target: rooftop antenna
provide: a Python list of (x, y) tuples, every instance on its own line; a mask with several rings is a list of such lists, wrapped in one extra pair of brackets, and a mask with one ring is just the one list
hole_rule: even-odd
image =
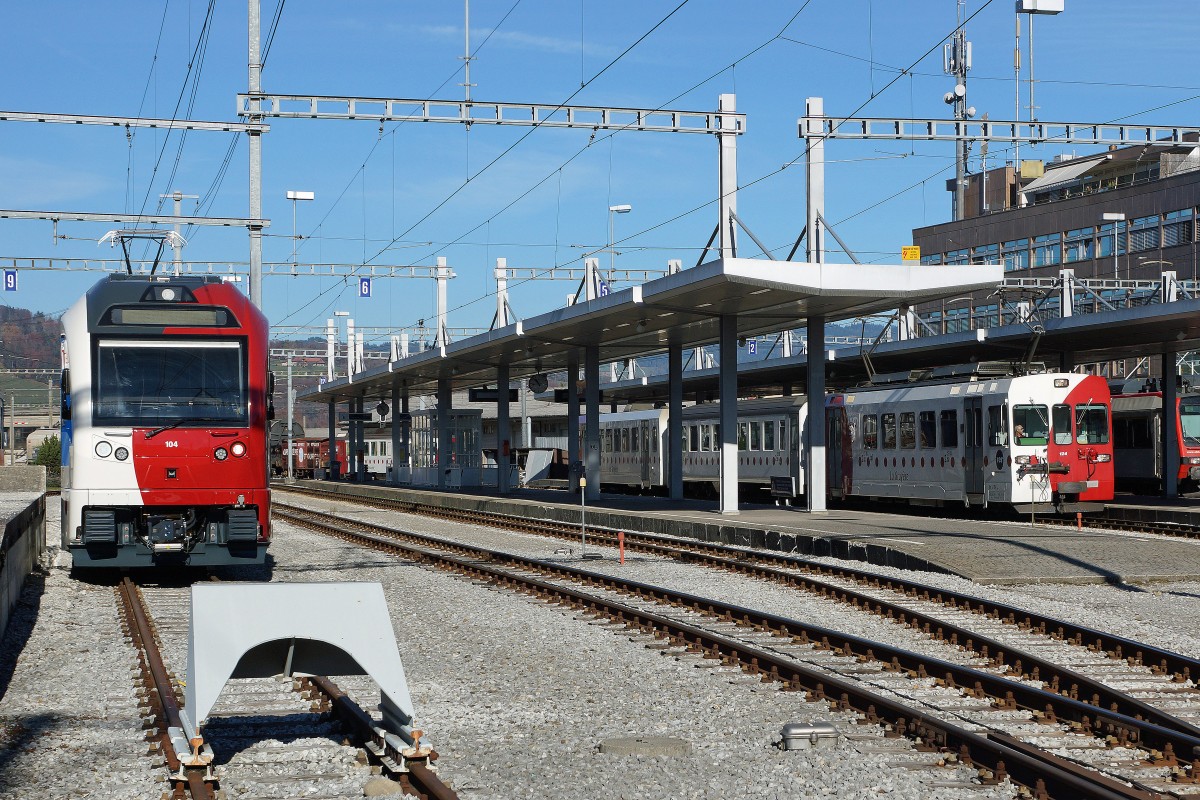
[(175, 248), (180, 248), (186, 245), (186, 240), (177, 232), (170, 230), (151, 230), (123, 229), (110, 231), (99, 240), (97, 244), (109, 243), (111, 247), (119, 243), (122, 249), (128, 274), (133, 275), (134, 273), (128, 248), (129, 242), (137, 239), (155, 241), (159, 244), (149, 274), (153, 276), (159, 264), (165, 246), (169, 244)]
[[(464, 54), (461, 58), (464, 62), (464, 82), (460, 85), (464, 87), (465, 91), (465, 103), (470, 104), (472, 100), (471, 93), (471, 89), (476, 84), (472, 84), (470, 78), (470, 64), (473, 59), (470, 48), (470, 37), (469, 10), (470, 0), (464, 0)], [(471, 123), (467, 122), (468, 128)]]

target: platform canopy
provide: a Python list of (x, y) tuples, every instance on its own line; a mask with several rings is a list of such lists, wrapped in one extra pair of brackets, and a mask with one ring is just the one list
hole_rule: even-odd
[(455, 390), (495, 383), (497, 365), (508, 363), (512, 381), (527, 375), (564, 370), (585, 346), (598, 345), (602, 362), (664, 352), (672, 341), (686, 348), (716, 342), (721, 316), (736, 315), (738, 337), (751, 337), (802, 327), (810, 316), (824, 316), (828, 322), (892, 310), (996, 286), (1003, 277), (1002, 265), (868, 265), (774, 261), (735, 258), (718, 260), (554, 311), (358, 373), (351, 379), (339, 378), (298, 399), (313, 402), (341, 401), (390, 393), (394, 376), (410, 394), (435, 393), (438, 379), (447, 379)]
[[(1040, 336), (1031, 324), (1021, 323), (882, 343), (872, 350), (869, 345), (832, 347), (827, 353), (826, 382), (831, 387), (851, 387), (869, 379), (864, 352), (870, 351), (870, 362), (874, 373), (890, 373), (978, 361), (1021, 361), (1032, 352), (1031, 360), (1056, 368), (1062, 355), (1069, 355), (1071, 363), (1091, 363), (1200, 349), (1200, 299), (1179, 301), (1103, 311), (1044, 321)], [(778, 394), (785, 386), (800, 394), (804, 389), (804, 354), (739, 364), (739, 389), (744, 393)], [(665, 402), (669, 388), (666, 374), (604, 385), (605, 398), (626, 402)], [(693, 399), (717, 395), (719, 368), (686, 371), (683, 376), (685, 397)]]

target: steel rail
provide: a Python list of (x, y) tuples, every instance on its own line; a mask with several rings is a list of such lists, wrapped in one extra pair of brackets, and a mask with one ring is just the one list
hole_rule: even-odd
[(378, 728), (370, 716), (327, 677), (315, 676), (305, 679), (311, 686), (327, 698), (331, 708), (361, 742), (372, 745), (368, 748), (381, 760), (385, 768), (406, 788), (429, 800), (458, 800), (458, 795), (440, 779), (430, 765), (438, 757), (436, 751), (422, 752), (419, 746), (419, 731), (416, 753), (409, 751), (401, 752)]
[(170, 778), (177, 788), (183, 783), (194, 800), (217, 800), (216, 787), (205, 780), (206, 769), (185, 767), (174, 747), (167, 730), (172, 727), (182, 727), (179, 703), (156, 642), (151, 624), (136, 585), (130, 578), (124, 576), (116, 589), (126, 619), (129, 635), (137, 650), (139, 665), (143, 675), (143, 682), (149, 691), (150, 705), (155, 717), (156, 739), (160, 747), (170, 771)]
[(768, 680), (782, 681), (794, 690), (806, 689), (810, 700), (826, 700), (833, 708), (861, 712), (870, 723), (891, 724), (895, 733), (918, 739), (918, 744), (955, 752), (965, 763), (973, 764), (982, 753), (997, 781), (1008, 775), (1044, 796), (1060, 798), (1149, 798), (1153, 795), (1127, 787), (1119, 792), (972, 733), (890, 699), (870, 693), (858, 685), (804, 666), (793, 660), (728, 637), (649, 612), (569, 588), (510, 573), (482, 563), (434, 553), (396, 541), (306, 519), (296, 518), (295, 522), (327, 534), (393, 552), (400, 551), (419, 560), (450, 567), (470, 575), (492, 579), (504, 587), (544, 596), (594, 614), (603, 614), (626, 626), (662, 633), (674, 643), (695, 651), (704, 651), (721, 658), (723, 662)]
[[(676, 557), (712, 557), (714, 565), (749, 573), (756, 565), (769, 565), (801, 570), (823, 576), (865, 584), (871, 588), (889, 591), (919, 600), (940, 603), (952, 609), (973, 612), (1068, 642), (1137, 665), (1147, 665), (1154, 673), (1171, 675), (1176, 682), (1200, 681), (1200, 660), (1118, 635), (1033, 612), (1016, 606), (897, 577), (886, 577), (864, 570), (821, 563), (804, 557), (750, 548), (687, 540), (656, 534), (589, 527), (588, 534), (607, 544), (615, 545), (619, 533), (623, 533), (626, 547)], [(348, 495), (305, 487), (288, 486), (289, 491), (454, 520), (466, 519), (499, 527), (559, 537), (578, 537), (578, 524), (524, 518), (489, 511), (452, 509), (406, 500)]]
[[(824, 649), (838, 650), (845, 656), (885, 663), (894, 671), (907, 671), (919, 677), (940, 677), (939, 683), (980, 696), (991, 696), (1000, 707), (1024, 708), (1051, 723), (1061, 716), (1078, 725), (1083, 731), (1157, 749), (1168, 762), (1177, 754), (1200, 754), (1200, 730), (1168, 714), (1100, 684), (1094, 684), (1119, 703), (1115, 710), (1078, 700), (1076, 696), (1031, 686), (985, 672), (820, 626), (710, 599), (559, 564), (460, 543), (433, 536), (408, 532), (284, 505), (286, 518), (312, 521), (313, 516), (320, 516), (389, 536), (438, 547), (499, 564), (505, 564), (580, 581), (659, 602), (687, 608), (775, 634), (800, 638), (801, 643), (816, 643)], [(991, 657), (985, 646), (980, 655), (1003, 664), (1005, 657), (1002, 651)], [(1143, 718), (1146, 709), (1154, 712), (1156, 719)], [(906, 624), (905, 611), (901, 610), (899, 624)]]

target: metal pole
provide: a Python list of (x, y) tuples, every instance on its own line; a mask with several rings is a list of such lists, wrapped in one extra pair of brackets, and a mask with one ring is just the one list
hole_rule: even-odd
[(348, 379), (352, 379), (355, 373), (355, 342), (354, 323), (353, 319), (347, 318), (347, 373)]
[(332, 399), (328, 401), (328, 454), (329, 463), (327, 475), (327, 480), (333, 480), (335, 477), (334, 465), (337, 460), (336, 441), (336, 401)]
[(737, 206), (737, 178), (735, 121), (723, 114), (733, 114), (736, 109), (736, 94), (721, 94), (719, 98), (719, 111), (722, 115), (720, 121), (721, 132), (717, 134), (719, 149), (719, 238), (720, 258), (729, 259), (736, 256), (736, 239), (733, 222)]
[(447, 473), (450, 463), (450, 439), (451, 385), (449, 380), (445, 378), (439, 378), (437, 382), (437, 488), (444, 490), (447, 485)]
[[(176, 237), (172, 244), (174, 253), (174, 260), (173, 264), (175, 276), (179, 276), (181, 272), (181, 252), (182, 248), (180, 235), (181, 233), (181, 227), (178, 223), (173, 226)], [(182, 193), (178, 191), (172, 193), (174, 215), (177, 217), (181, 216), (182, 197)]]
[[(249, 92), (252, 96), (261, 94), (260, 21), (260, 0), (248, 0), (248, 48)], [(262, 167), (261, 134), (256, 131), (249, 133), (249, 214), (252, 219), (262, 219), (261, 189), (262, 185)], [(262, 307), (262, 228), (256, 225), (250, 225), (250, 297), (252, 304)], [(260, 101), (252, 99), (249, 104), (249, 122), (261, 122)]]
[(293, 359), (290, 354), (287, 359), (287, 452), (286, 456), (287, 466), (287, 479), (290, 484), (294, 480), (293, 469), (294, 450), (293, 439), (294, 409), (293, 370)]
[(334, 377), (337, 331), (335, 319), (327, 318), (326, 333), (327, 367), (327, 381), (332, 381)]
[(400, 486), (400, 472), (402, 448), (401, 433), (401, 411), (400, 407), (401, 381), (399, 376), (394, 375), (391, 382), (391, 429), (390, 433), (392, 458), (392, 485)]
[[(806, 233), (806, 260), (811, 263), (819, 263), (824, 261), (824, 237), (818, 220), (823, 217), (825, 196), (824, 181), (825, 144), (820, 120), (813, 119), (808, 121), (807, 155), (805, 161), (807, 205)], [(822, 97), (813, 97), (806, 100), (806, 117), (824, 117)]]
[(16, 407), (14, 394), (10, 392), (9, 397), (9, 401), (11, 412), (9, 416), (9, 443), (10, 465), (16, 465), (16, 457), (15, 420)]
[(1118, 231), (1119, 221), (1114, 220), (1113, 225), (1113, 248), (1114, 270), (1114, 280), (1119, 280), (1118, 240)]

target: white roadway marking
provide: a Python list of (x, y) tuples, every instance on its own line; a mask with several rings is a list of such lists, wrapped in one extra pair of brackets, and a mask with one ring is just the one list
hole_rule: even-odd
[(926, 543), (892, 537), (875, 537), (870, 540), (873, 541), (893, 541), (920, 546), (925, 546)]

